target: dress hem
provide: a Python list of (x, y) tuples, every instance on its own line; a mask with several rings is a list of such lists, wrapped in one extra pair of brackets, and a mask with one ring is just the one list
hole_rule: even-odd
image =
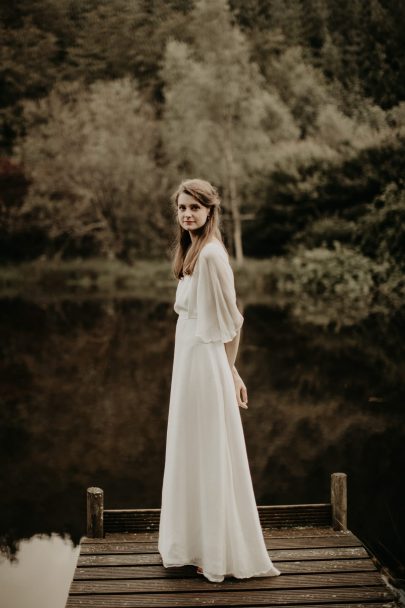
[(265, 576), (273, 577), (281, 575), (281, 571), (280, 571), (275, 567), (265, 570), (258, 571), (251, 574), (245, 575), (238, 575), (231, 572), (216, 574), (205, 572), (202, 565), (196, 561), (184, 561), (180, 563), (168, 563), (162, 560), (164, 568), (177, 567), (183, 567), (189, 565), (195, 566), (200, 568), (204, 571), (199, 574), (203, 574), (211, 582), (223, 582), (225, 577), (233, 577), (239, 579), (251, 578), (253, 577), (260, 576), (264, 577)]

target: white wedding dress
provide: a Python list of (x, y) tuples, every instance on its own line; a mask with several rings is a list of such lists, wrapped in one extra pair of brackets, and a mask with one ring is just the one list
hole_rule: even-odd
[(281, 573), (272, 563), (267, 551), (258, 514), (249, 466), (240, 412), (236, 397), (234, 384), (224, 345), (234, 337), (244, 320), (237, 307), (233, 273), (226, 251), (217, 239), (205, 245), (200, 253), (193, 275), (184, 277), (178, 282), (174, 310), (178, 313), (168, 419), (158, 547), (165, 568), (190, 564), (201, 567), (206, 578), (213, 582), (222, 582), (226, 575), (241, 578), (256, 576), (276, 576)]

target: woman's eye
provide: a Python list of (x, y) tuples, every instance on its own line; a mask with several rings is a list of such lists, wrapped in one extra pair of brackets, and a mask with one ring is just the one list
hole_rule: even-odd
[[(190, 206), (190, 209), (196, 211), (197, 209), (198, 211), (200, 207), (197, 205), (194, 205)], [(183, 211), (185, 210), (185, 206), (183, 205), (179, 205), (178, 208), (179, 211)]]

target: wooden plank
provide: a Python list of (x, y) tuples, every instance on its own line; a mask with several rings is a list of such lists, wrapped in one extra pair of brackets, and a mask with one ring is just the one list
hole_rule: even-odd
[[(159, 533), (159, 526), (154, 524), (149, 524), (146, 526), (134, 524), (132, 521), (122, 521), (112, 524), (105, 522), (104, 527), (105, 535), (124, 533), (140, 533), (144, 532), (155, 533)], [(286, 529), (306, 526), (311, 527), (315, 526), (321, 529), (327, 529), (328, 526), (327, 522), (320, 522), (319, 519), (310, 519), (306, 518), (300, 519), (296, 518), (290, 522), (280, 521), (282, 522), (272, 521), (267, 523), (265, 522), (261, 522), (261, 526), (263, 530), (269, 529), (272, 530), (282, 530)]]
[(159, 535), (158, 532), (141, 531), (139, 532), (128, 532), (106, 533), (104, 539), (99, 539), (84, 537), (81, 538), (80, 543), (81, 545), (88, 544), (102, 544), (106, 542), (137, 542), (141, 543), (146, 542), (158, 542)]
[[(77, 567), (74, 576), (74, 580), (96, 580), (103, 579), (107, 580), (116, 579), (157, 578), (172, 578), (196, 576), (195, 566), (186, 566), (179, 568), (166, 568), (162, 565), (158, 566), (131, 566)], [(319, 561), (315, 560), (307, 561), (283, 562), (277, 562), (277, 567), (285, 574), (297, 574), (316, 573), (376, 571), (376, 567), (370, 559), (364, 559), (352, 560), (329, 560)]]
[(275, 529), (263, 528), (263, 536), (271, 538), (281, 538), (288, 537), (286, 538), (297, 537), (320, 536), (333, 536), (337, 538), (344, 538), (345, 536), (349, 536), (357, 538), (350, 530), (344, 531), (335, 531), (330, 527), (309, 527), (311, 526), (300, 527), (296, 527), (290, 528), (279, 528)]
[[(400, 605), (394, 601), (383, 600), (376, 602), (363, 602), (358, 600), (354, 603), (350, 602), (338, 603), (340, 604), (325, 602), (326, 603), (308, 604), (302, 604), (306, 608), (400, 608)], [(290, 604), (277, 604), (283, 606), (283, 608), (296, 608), (297, 604), (292, 605)], [(264, 606), (271, 608), (275, 604), (262, 604), (260, 608)], [(87, 603), (88, 608), (95, 608), (95, 603), (88, 605)], [(75, 604), (85, 608), (86, 608), (86, 604)], [(252, 607), (249, 603), (249, 608), (259, 608), (258, 605)], [(208, 605), (213, 606), (213, 604), (206, 603), (201, 605)], [(146, 604), (144, 608), (148, 608)]]
[(128, 508), (126, 509), (104, 509), (104, 513), (110, 514), (110, 513), (114, 514), (119, 513), (133, 513), (137, 514), (141, 517), (146, 517), (150, 515), (155, 515), (160, 516), (160, 508)]
[(306, 510), (327, 509), (331, 509), (331, 503), (301, 503), (297, 504), (265, 505), (259, 505), (258, 508), (259, 513), (264, 513), (276, 511), (284, 511), (284, 512), (296, 510)]
[[(330, 513), (329, 509), (319, 508), (314, 509), (304, 508), (297, 508), (286, 511), (278, 510), (271, 511), (264, 513), (259, 513), (259, 519), (272, 521), (271, 520), (284, 517), (287, 519), (297, 516), (301, 516), (316, 517), (329, 515)], [(113, 521), (129, 520), (142, 523), (142, 524), (150, 522), (156, 523), (160, 521), (160, 516), (154, 514), (138, 516), (140, 515), (136, 512), (120, 512), (104, 511), (104, 518), (110, 522)]]
[(86, 544), (81, 547), (81, 555), (92, 554), (103, 554), (126, 553), (158, 553), (158, 546), (156, 542), (152, 543), (136, 543), (132, 542), (120, 543), (108, 543), (106, 542), (102, 544)]
[[(262, 514), (279, 511), (285, 512), (299, 510), (310, 510), (323, 509), (328, 510), (332, 507), (331, 503), (301, 503), (299, 504), (264, 505), (257, 506), (259, 514)], [(125, 509), (104, 509), (104, 514), (134, 514), (140, 517), (147, 518), (151, 516), (157, 517), (160, 516), (160, 508), (129, 508)]]
[[(349, 536), (357, 538), (351, 531), (335, 531), (330, 527), (299, 527), (289, 528), (291, 527), (273, 529), (265, 528), (262, 529), (264, 536), (270, 538), (283, 538), (317, 536), (333, 536), (337, 538), (342, 538)], [(122, 532), (106, 533), (104, 538), (89, 538), (84, 535), (81, 539), (81, 544), (96, 544), (103, 543), (107, 541), (134, 542), (149, 542), (158, 541), (159, 534), (158, 531), (141, 531), (137, 532)]]
[(311, 508), (304, 508), (298, 507), (294, 509), (290, 509), (285, 511), (276, 509), (271, 511), (265, 512), (259, 512), (259, 518), (262, 520), (267, 520), (271, 521), (275, 518), (282, 518), (280, 517), (290, 518), (296, 516), (321, 517), (330, 515), (330, 510), (323, 507)]
[(158, 523), (154, 524), (142, 525), (135, 525), (130, 522), (128, 523), (122, 522), (115, 525), (110, 525), (108, 521), (104, 524), (104, 529), (106, 533), (133, 532), (139, 532), (147, 530), (154, 531), (158, 531), (159, 527)]
[[(377, 603), (375, 602), (367, 602), (365, 603), (356, 601), (356, 603), (341, 603), (337, 604), (333, 603), (309, 604), (304, 604), (305, 608), (400, 608), (398, 604), (393, 602), (388, 602), (383, 600)], [(95, 608), (96, 604), (92, 603), (93, 604), (75, 604), (80, 606), (83, 608)], [(283, 608), (296, 608), (298, 604), (291, 605), (281, 604), (277, 604), (283, 606)], [(267, 608), (272, 608), (273, 605), (268, 604), (264, 604)], [(258, 606), (250, 606), (249, 604), (249, 608), (259, 608)], [(204, 605), (209, 605), (213, 606), (213, 604), (201, 604)], [(144, 608), (148, 608), (146, 604)], [(262, 604), (260, 608), (263, 606)]]
[[(297, 549), (281, 550), (273, 550), (269, 551), (270, 558), (274, 561), (321, 560), (342, 559), (350, 559), (367, 558), (369, 553), (362, 547), (339, 547), (337, 548)], [(121, 554), (112, 554), (80, 555), (78, 561), (78, 566), (104, 566), (161, 564), (161, 559), (160, 554), (153, 553), (151, 554), (137, 553)]]
[[(265, 539), (267, 549), (307, 548), (322, 547), (341, 547), (362, 546), (360, 540), (353, 536), (347, 536), (343, 538), (337, 538), (333, 536), (325, 536), (321, 537), (307, 537), (279, 538)], [(81, 554), (136, 553), (154, 553), (158, 552), (158, 543), (116, 542), (105, 542), (101, 544), (86, 544), (81, 547)]]
[(68, 597), (67, 607), (97, 608), (160, 608), (206, 606), (284, 606), (290, 604), (294, 606), (307, 605), (311, 603), (323, 603), (378, 602), (393, 601), (393, 596), (388, 590), (378, 587), (358, 587), (354, 588), (314, 589), (300, 589), (261, 591), (251, 591), (247, 594), (231, 591), (226, 592), (215, 591), (198, 594), (194, 592), (172, 593), (165, 594), (161, 593), (154, 594), (148, 593), (122, 594), (114, 596), (106, 595), (80, 596), (76, 594)]
[[(330, 509), (322, 507), (308, 508), (298, 506), (295, 508), (290, 508), (287, 510), (275, 509), (271, 511), (263, 512), (259, 512), (259, 518), (262, 520), (271, 520), (274, 518), (279, 518), (284, 517), (288, 519), (294, 516), (304, 516), (313, 517), (330, 515)], [(136, 521), (144, 523), (151, 522), (159, 522), (161, 516), (153, 513), (146, 515), (141, 515), (136, 511), (104, 511), (104, 519), (110, 521), (118, 521), (127, 519), (132, 521)]]
[[(356, 536), (350, 531), (335, 531), (330, 527), (322, 527), (324, 528), (304, 526), (306, 527), (283, 528), (271, 529), (267, 528), (263, 528), (263, 536), (271, 538), (298, 537), (319, 536), (334, 536), (337, 538), (341, 538), (345, 536)], [(104, 539), (90, 538), (84, 536), (81, 540), (81, 544), (92, 544), (103, 543), (106, 541), (135, 542), (150, 542), (157, 541), (159, 536), (158, 531), (142, 531), (138, 532), (126, 532), (106, 533)]]
[[(274, 520), (261, 522), (262, 527), (263, 529), (268, 528), (273, 529), (294, 528), (298, 526), (306, 526), (311, 527), (316, 526), (320, 528), (324, 527), (325, 528), (329, 527), (329, 519), (321, 520), (318, 518), (309, 518), (305, 516), (302, 518), (294, 518), (286, 522), (285, 518), (278, 521)], [(159, 532), (159, 523), (150, 523), (146, 525), (134, 523), (130, 521), (127, 522), (123, 521), (112, 524), (108, 521), (104, 523), (104, 532), (108, 534), (113, 533), (119, 533), (123, 532), (134, 533), (146, 531), (153, 532)]]
[(254, 577), (242, 579), (227, 578), (221, 583), (211, 583), (203, 577), (172, 579), (168, 578), (125, 580), (72, 581), (70, 594), (109, 594), (132, 593), (179, 593), (185, 591), (201, 592), (216, 589), (224, 591), (237, 590), (241, 592), (253, 590), (278, 589), (294, 589), (348, 587), (367, 586), (382, 586), (381, 576), (376, 572), (357, 572), (353, 573), (313, 574), (292, 574), (284, 576), (270, 577)]
[[(332, 508), (331, 503), (311, 503), (312, 504), (258, 506), (258, 512), (260, 521), (263, 527), (275, 527), (305, 525), (318, 526), (331, 526)], [(149, 530), (158, 530), (160, 519), (160, 509), (104, 509), (104, 532), (134, 531)]]

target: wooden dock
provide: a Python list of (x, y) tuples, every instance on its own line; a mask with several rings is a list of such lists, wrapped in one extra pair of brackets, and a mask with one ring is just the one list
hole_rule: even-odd
[(277, 577), (260, 577), (245, 579), (227, 578), (221, 583), (212, 583), (197, 573), (194, 566), (164, 568), (158, 550), (159, 509), (104, 510), (102, 490), (91, 488), (88, 494), (88, 536), (82, 539), (80, 553), (66, 607), (150, 608), (210, 606), (259, 607), (259, 606), (351, 608), (396, 607), (395, 596), (383, 580), (372, 557), (356, 536), (345, 527), (346, 475), (332, 474), (331, 503), (300, 505), (258, 506), (258, 510), (269, 555), (282, 574)]

